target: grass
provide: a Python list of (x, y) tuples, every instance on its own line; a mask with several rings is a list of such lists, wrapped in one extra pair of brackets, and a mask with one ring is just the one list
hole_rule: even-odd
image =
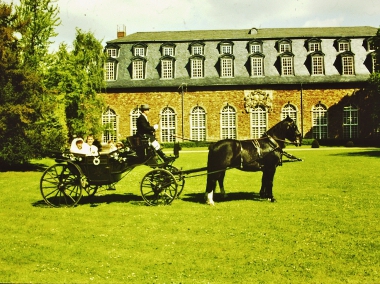
[[(138, 167), (117, 184), (117, 189), (90, 199), (84, 197), (76, 208), (50, 208), (45, 205), (39, 192), (39, 182), (42, 165), (53, 164), (50, 160), (40, 160), (34, 170), (23, 172), (0, 172), (1, 195), (0, 200), (0, 282), (71, 283), (279, 283), (380, 283), (379, 263), (380, 255), (379, 228), (378, 224), (380, 203), (378, 182), (380, 163), (380, 149), (338, 148), (300, 149), (288, 148), (288, 152), (304, 159), (304, 162), (286, 163), (277, 170), (274, 183), (274, 194), (278, 202), (272, 203), (258, 199), (261, 174), (231, 170), (227, 172), (225, 185), (228, 196), (224, 202), (217, 193), (215, 208), (202, 203), (206, 176), (187, 177), (182, 199), (174, 201), (170, 207), (145, 207), (139, 192), (139, 183), (149, 167)], [(174, 165), (185, 170), (204, 166), (207, 158), (207, 152), (183, 152)]]

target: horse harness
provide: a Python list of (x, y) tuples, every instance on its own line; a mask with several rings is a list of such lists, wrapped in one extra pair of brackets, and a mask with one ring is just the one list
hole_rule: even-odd
[[(280, 164), (278, 165), (282, 165), (282, 155), (284, 152), (274, 138), (266, 133), (265, 132), (265, 137), (261, 138), (260, 139), (263, 139), (268, 138), (270, 147), (272, 148), (270, 152), (272, 152), (279, 151), (281, 155), (280, 156)], [(258, 142), (259, 139), (252, 139), (251, 141), (258, 154), (259, 158), (258, 159), (253, 162), (255, 162), (259, 159), (263, 157), (263, 152), (260, 145), (259, 140)], [(242, 156), (243, 149), (241, 141), (239, 141), (240, 143), (240, 153), (241, 159), (240, 168), (243, 168), (243, 154)]]

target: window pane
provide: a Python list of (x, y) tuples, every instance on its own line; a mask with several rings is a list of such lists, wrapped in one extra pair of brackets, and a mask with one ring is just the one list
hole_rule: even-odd
[(173, 78), (173, 61), (171, 60), (162, 60), (161, 65), (162, 63), (162, 78), (165, 79), (169, 79)]
[(251, 58), (252, 72), (252, 76), (263, 76), (263, 58), (259, 57), (253, 57)]
[(261, 45), (253, 44), (251, 46), (251, 53), (256, 53), (261, 52)]
[(132, 131), (132, 135), (135, 135), (137, 132), (137, 126), (136, 122), (138, 117), (139, 117), (141, 113), (140, 109), (137, 108), (133, 110), (131, 116), (131, 122), (132, 128), (131, 126)]
[(313, 56), (312, 59), (312, 74), (315, 75), (323, 75), (323, 57), (319, 56)]
[(173, 109), (168, 107), (167, 107), (162, 111), (161, 116), (161, 141), (164, 142), (174, 142), (175, 140), (175, 136), (173, 136), (177, 133), (175, 131), (176, 127), (175, 118), (175, 113)]
[(106, 62), (105, 67), (106, 71), (105, 69), (105, 79), (106, 81), (115, 80), (115, 63), (113, 62)]
[(281, 115), (281, 120), (285, 119), (288, 115), (297, 125), (297, 111), (295, 106), (290, 104), (288, 104), (282, 108)]
[(229, 58), (222, 58), (221, 61), (221, 77), (233, 77), (233, 59)]
[(312, 108), (312, 122), (313, 134), (313, 138), (318, 139), (322, 139), (327, 138), (327, 111), (326, 107), (320, 104), (317, 105)]
[(192, 78), (199, 78), (203, 77), (203, 60), (199, 59), (192, 59), (191, 62), (191, 66)]
[(198, 141), (205, 141), (206, 139), (206, 115), (205, 110), (201, 107), (197, 106), (192, 110), (191, 117), (191, 139)]
[(116, 114), (112, 109), (108, 109), (105, 113), (102, 114), (102, 124), (104, 128), (104, 130), (102, 136), (102, 143), (106, 143), (110, 140), (114, 141), (115, 143), (117, 140), (117, 119)]
[(283, 57), (281, 58), (282, 64), (282, 75), (293, 75), (293, 74), (292, 57)]
[(344, 107), (343, 118), (343, 137), (346, 138), (357, 138), (358, 136), (358, 110), (356, 107), (349, 105), (351, 106), (348, 106)]
[(264, 108), (259, 106), (251, 111), (251, 126), (252, 138), (259, 138), (266, 132), (267, 128), (267, 113)]
[(133, 79), (144, 79), (144, 71), (143, 66), (144, 68), (144, 62), (140, 60), (136, 61), (133, 61)]
[(343, 75), (352, 75), (354, 74), (353, 63), (353, 57), (349, 56), (344, 56), (346, 57), (342, 57), (342, 63), (343, 71)]
[(230, 138), (231, 139), (236, 139), (236, 112), (234, 108), (230, 106), (225, 106), (222, 111), (221, 114), (221, 138), (224, 139)]

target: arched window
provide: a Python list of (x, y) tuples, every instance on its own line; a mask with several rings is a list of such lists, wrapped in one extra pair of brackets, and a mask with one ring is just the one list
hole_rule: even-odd
[(206, 113), (204, 109), (201, 107), (197, 106), (192, 110), (191, 115), (191, 120), (190, 118), (191, 126), (190, 124), (191, 130), (191, 138), (192, 140), (201, 141), (205, 141), (206, 139)]
[(252, 108), (251, 113), (251, 137), (254, 138), (258, 138), (260, 137), (266, 132), (267, 128), (267, 113), (266, 109), (262, 106), (257, 106), (256, 108)]
[(343, 137), (346, 138), (357, 138), (358, 136), (358, 110), (356, 106), (350, 105), (349, 106), (345, 106), (343, 110)]
[(232, 106), (228, 105), (227, 105), (222, 109), (221, 116), (221, 139), (225, 139), (229, 138), (232, 139), (236, 139), (236, 111)]
[(285, 119), (288, 115), (297, 125), (297, 110), (295, 106), (289, 103), (282, 108), (281, 113), (281, 120)]
[(326, 106), (325, 106), (320, 103), (316, 104), (318, 105), (313, 106), (312, 111), (312, 126), (313, 138), (318, 139), (323, 139), (328, 137), (328, 133), (327, 131), (328, 125), (327, 114), (327, 110)]
[(141, 112), (139, 108), (134, 108), (136, 109), (133, 109), (130, 116), (131, 122), (131, 135), (135, 135), (137, 132), (137, 127), (136, 122), (138, 117), (140, 116)]
[(162, 110), (161, 115), (161, 141), (164, 142), (173, 142), (175, 141), (176, 127), (176, 115), (173, 109), (169, 107), (167, 107)]
[(118, 135), (117, 126), (117, 116), (114, 110), (107, 108), (107, 109), (102, 115), (102, 124), (104, 128), (104, 130), (102, 136), (102, 143), (106, 143), (110, 140), (114, 141), (115, 143), (117, 140)]

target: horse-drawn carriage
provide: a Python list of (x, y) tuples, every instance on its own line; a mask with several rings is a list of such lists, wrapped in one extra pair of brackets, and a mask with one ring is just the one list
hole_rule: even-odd
[[(137, 166), (146, 165), (152, 168), (142, 179), (140, 189), (143, 200), (149, 205), (164, 205), (171, 204), (181, 193), (184, 187), (186, 175), (197, 172), (206, 171), (207, 178), (206, 193), (207, 203), (213, 205), (213, 193), (218, 182), (222, 194), (224, 194), (224, 187), (223, 182), (226, 170), (234, 168), (245, 171), (263, 171), (262, 184), (260, 191), (260, 197), (275, 201), (272, 193), (273, 181), (277, 166), (281, 165), (283, 155), (293, 161), (301, 160), (283, 151), (285, 144), (285, 139), (296, 145), (301, 145), (301, 135), (294, 121), (288, 117), (267, 131), (261, 138), (246, 140), (225, 139), (217, 142), (209, 148), (207, 167), (185, 170), (180, 170), (172, 165), (173, 160), (165, 162), (157, 153), (150, 143), (148, 138), (144, 139), (134, 136), (128, 137), (128, 142), (137, 155), (131, 155), (128, 151), (120, 150), (95, 156), (88, 156), (69, 153), (60, 153), (55, 157), (57, 163), (47, 169), (43, 174), (40, 184), (41, 193), (46, 203), (54, 207), (68, 207), (75, 206), (81, 198), (84, 192), (90, 196), (95, 194), (101, 186), (111, 188), (127, 174)], [(179, 158), (179, 144), (174, 144), (174, 158)]]
[(40, 190), (44, 200), (49, 205), (55, 207), (71, 207), (76, 205), (80, 200), (84, 193), (92, 197), (100, 188), (114, 189), (115, 184), (123, 178), (137, 166), (142, 165), (146, 165), (152, 168), (142, 179), (140, 189), (142, 197), (147, 205), (166, 205), (171, 203), (182, 192), (184, 184), (184, 179), (178, 174), (179, 170), (172, 166), (172, 162), (179, 156), (178, 145), (174, 146), (175, 152), (175, 157), (169, 162), (164, 162), (157, 154), (155, 150), (150, 144), (148, 138), (141, 138), (136, 136), (128, 137), (129, 145), (133, 151), (130, 151), (125, 148), (108, 153), (102, 153), (98, 156), (89, 156), (67, 152), (61, 153), (53, 153), (56, 163), (45, 170), (40, 181)]

